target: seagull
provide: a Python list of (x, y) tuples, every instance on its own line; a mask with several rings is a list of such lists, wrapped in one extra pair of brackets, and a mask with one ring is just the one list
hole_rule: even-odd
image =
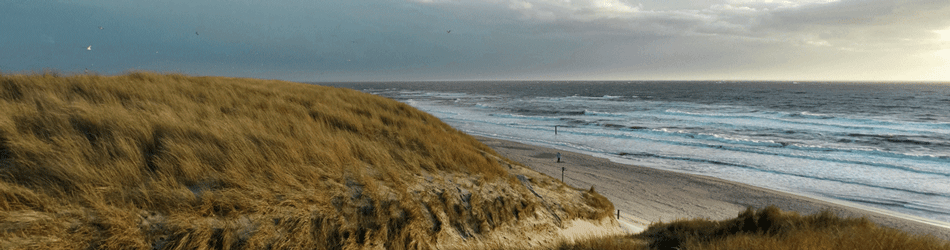
[(197, 31), (194, 33), (197, 35), (199, 35)]
[(101, 26), (97, 27), (101, 30), (104, 28)]
[(452, 30), (448, 30), (447, 33), (450, 33), (451, 31)]
[(91, 51), (91, 45), (86, 48), (88, 51)]

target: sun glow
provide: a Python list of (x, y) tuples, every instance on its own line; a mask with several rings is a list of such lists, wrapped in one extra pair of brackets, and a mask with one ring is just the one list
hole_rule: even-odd
[(945, 49), (939, 50), (935, 52), (935, 55), (946, 64), (950, 65), (950, 48)]
[(933, 52), (938, 64), (932, 72), (930, 78), (934, 80), (943, 81), (950, 81), (950, 72), (946, 71), (946, 68), (950, 67), (950, 28), (942, 30), (934, 30), (933, 32), (937, 34), (939, 37), (938, 43), (941, 48)]
[(950, 28), (946, 28), (948, 29), (940, 30), (934, 30), (933, 32), (937, 34), (940, 38), (941, 41), (946, 42), (950, 42)]

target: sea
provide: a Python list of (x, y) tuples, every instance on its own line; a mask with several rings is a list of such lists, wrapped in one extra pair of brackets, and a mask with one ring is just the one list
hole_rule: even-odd
[(397, 100), (429, 113), (465, 133), (605, 157), (618, 162), (654, 168), (709, 176), (766, 188), (826, 199), (839, 200), (950, 223), (950, 83), (711, 81), (472, 81), (455, 82), (318, 83), (324, 85), (350, 88)]

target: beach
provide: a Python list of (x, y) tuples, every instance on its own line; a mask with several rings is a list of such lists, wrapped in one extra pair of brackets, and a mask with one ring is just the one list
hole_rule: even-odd
[(922, 107), (944, 107), (950, 87), (921, 84), (852, 84), (830, 83), (791, 84), (786, 82), (665, 82), (661, 81), (623, 82), (572, 81), (564, 82), (484, 82), (359, 83), (345, 86), (401, 101), (433, 115), (457, 129), (471, 135), (502, 139), (603, 157), (622, 163), (713, 177), (764, 188), (859, 205), (950, 223), (950, 145), (950, 114), (948, 110)]
[[(579, 188), (589, 188), (593, 186), (597, 192), (608, 198), (620, 212), (620, 221), (629, 233), (644, 229), (651, 223), (672, 221), (678, 219), (701, 218), (720, 220), (733, 218), (749, 206), (759, 208), (774, 205), (785, 211), (793, 211), (803, 214), (811, 214), (827, 209), (843, 217), (865, 217), (882, 226), (894, 228), (916, 235), (930, 235), (950, 241), (950, 223), (943, 222), (842, 202), (771, 190), (716, 178), (617, 163), (610, 160), (589, 155), (497, 139), (475, 136), (479, 140), (492, 148), (502, 156), (525, 165), (541, 173), (560, 179), (564, 168), (564, 183)], [(557, 162), (557, 153), (561, 154), (561, 162)]]

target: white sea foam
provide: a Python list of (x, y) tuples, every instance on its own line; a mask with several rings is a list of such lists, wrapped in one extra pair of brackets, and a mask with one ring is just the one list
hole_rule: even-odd
[(596, 111), (585, 109), (584, 112), (585, 115), (603, 116), (618, 117), (625, 116), (625, 114), (608, 112)]

